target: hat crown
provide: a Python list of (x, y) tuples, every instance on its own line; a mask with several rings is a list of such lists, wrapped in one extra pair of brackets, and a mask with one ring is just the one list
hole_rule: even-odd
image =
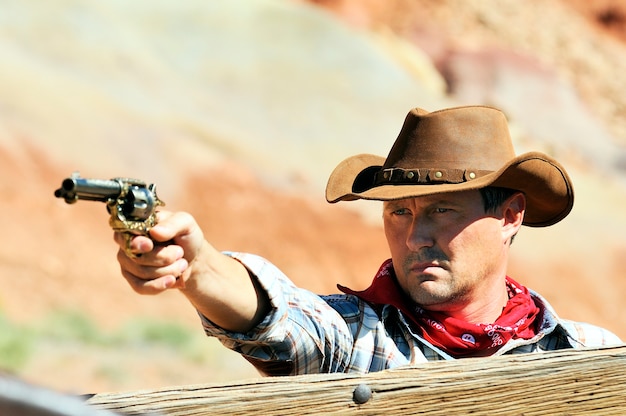
[(481, 106), (454, 108), (431, 112), (416, 108), (409, 112), (401, 130), (384, 164), (383, 169), (393, 168), (412, 169), (432, 168), (443, 169), (472, 169), (486, 171), (496, 171), (515, 156), (506, 118), (502, 112), (494, 108)]

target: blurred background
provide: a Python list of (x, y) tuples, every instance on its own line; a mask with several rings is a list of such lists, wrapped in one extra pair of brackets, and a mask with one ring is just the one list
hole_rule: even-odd
[(220, 249), (253, 252), (268, 257), (300, 285), (319, 293), (334, 293), (336, 282), (362, 290), (388, 255), (380, 224), (380, 206), (371, 201), (327, 205), (323, 193), (328, 174), (343, 158), (359, 153), (386, 155), (411, 107), (433, 110), (456, 105), (485, 104), (502, 108), (509, 119), (517, 153), (536, 149), (551, 154), (567, 167), (575, 184), (576, 202), (570, 217), (547, 229), (524, 229), (516, 239), (509, 275), (546, 296), (562, 317), (603, 325), (626, 340), (625, 282), (626, 262), (626, 6), (622, 1), (548, 0), (326, 0), (135, 1), (51, 0), (45, 2), (0, 0), (0, 227), (4, 236), (0, 249), (0, 369), (27, 381), (64, 392), (91, 393), (233, 380), (257, 376), (251, 365), (203, 335), (196, 313), (176, 291), (151, 298), (135, 295), (120, 275), (104, 203), (80, 202), (70, 207), (52, 194), (74, 170), (89, 178), (135, 177), (155, 184), (168, 209), (189, 211), (199, 220), (208, 240)]

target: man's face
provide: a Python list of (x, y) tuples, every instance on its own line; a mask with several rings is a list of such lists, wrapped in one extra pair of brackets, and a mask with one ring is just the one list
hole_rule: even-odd
[(449, 311), (463, 307), (489, 292), (493, 285), (504, 285), (510, 232), (505, 231), (501, 210), (486, 214), (480, 191), (474, 190), (433, 195), (385, 202), (383, 214), (385, 232), (399, 284), (414, 301), (426, 309), (440, 311)]

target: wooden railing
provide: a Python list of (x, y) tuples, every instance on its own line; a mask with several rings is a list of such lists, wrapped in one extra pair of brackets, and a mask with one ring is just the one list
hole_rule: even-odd
[(525, 354), (430, 363), (362, 375), (338, 374), (261, 378), (223, 384), (194, 385), (133, 392), (96, 394), (86, 402), (94, 407), (129, 415), (152, 414), (191, 416), (208, 415), (408, 415), (451, 415), (456, 414), (507, 415), (626, 415), (626, 346), (611, 348), (555, 351), (537, 354)]

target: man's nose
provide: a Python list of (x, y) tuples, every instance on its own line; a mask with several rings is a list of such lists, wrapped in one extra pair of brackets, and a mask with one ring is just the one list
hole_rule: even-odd
[(407, 242), (406, 240), (407, 247), (413, 251), (417, 251), (422, 248), (427, 247), (432, 247), (435, 241), (434, 234), (434, 228), (432, 223), (428, 219), (421, 216), (415, 216), (412, 221), (407, 235)]

